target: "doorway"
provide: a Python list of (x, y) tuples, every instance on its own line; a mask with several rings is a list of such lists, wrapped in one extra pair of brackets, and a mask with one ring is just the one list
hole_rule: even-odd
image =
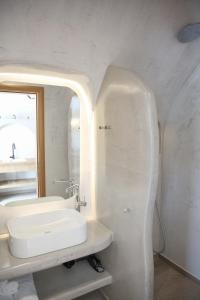
[(19, 200), (25, 200), (45, 196), (45, 162), (44, 139), (44, 91), (42, 87), (28, 86), (6, 86), (0, 85), (0, 204), (5, 205), (9, 205), (9, 203), (14, 203)]

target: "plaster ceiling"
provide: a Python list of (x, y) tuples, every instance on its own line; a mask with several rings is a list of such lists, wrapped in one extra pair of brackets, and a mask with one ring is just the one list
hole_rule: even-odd
[(11, 63), (40, 64), (61, 68), (67, 72), (83, 73), (90, 78), (95, 99), (107, 67), (112, 64), (127, 68), (138, 74), (143, 81), (153, 90), (158, 104), (159, 118), (164, 121), (171, 105), (200, 63), (200, 39), (188, 44), (182, 44), (177, 41), (176, 36), (177, 31), (184, 25), (188, 23), (200, 21), (200, 2), (196, 0), (156, 0), (152, 1), (144, 0), (63, 0), (56, 1), (52, 0), (20, 0), (16, 1), (10, 0), (0, 0), (0, 63), (7, 62)]

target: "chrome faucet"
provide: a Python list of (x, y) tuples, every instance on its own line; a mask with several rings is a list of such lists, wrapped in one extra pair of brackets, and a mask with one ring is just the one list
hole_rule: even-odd
[(15, 153), (16, 147), (15, 143), (12, 143), (12, 156), (11, 154), (10, 158), (15, 159)]
[(72, 192), (72, 196), (75, 196), (76, 202), (76, 210), (80, 212), (80, 207), (83, 206), (85, 207), (87, 204), (87, 202), (85, 200), (83, 201), (80, 200), (80, 189), (79, 184), (74, 184), (66, 188), (66, 189), (67, 194), (68, 192)]

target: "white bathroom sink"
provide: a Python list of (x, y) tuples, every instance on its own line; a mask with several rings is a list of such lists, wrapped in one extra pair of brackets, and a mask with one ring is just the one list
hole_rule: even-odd
[(54, 211), (14, 218), (8, 221), (7, 225), (10, 236), (9, 237), (9, 247), (13, 256), (20, 258), (25, 258), (32, 257), (54, 251), (77, 245), (86, 241), (87, 237), (87, 226), (85, 218), (80, 213), (73, 209), (60, 209)]

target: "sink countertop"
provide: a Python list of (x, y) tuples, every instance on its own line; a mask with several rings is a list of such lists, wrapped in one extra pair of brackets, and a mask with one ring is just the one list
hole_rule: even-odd
[(36, 159), (14, 159), (16, 160), (4, 161), (0, 161), (0, 173), (9, 173), (27, 171), (35, 171), (36, 169), (36, 163), (37, 165)]
[(67, 248), (53, 252), (45, 254), (30, 258), (22, 259), (12, 256), (8, 247), (8, 239), (4, 239), (0, 240), (0, 280), (10, 279), (49, 268), (60, 265), (65, 262), (83, 257), (91, 254), (96, 253), (108, 247), (112, 243), (113, 239), (113, 233), (103, 225), (96, 221), (91, 221), (87, 223), (88, 229), (88, 236), (87, 241), (79, 245)]

